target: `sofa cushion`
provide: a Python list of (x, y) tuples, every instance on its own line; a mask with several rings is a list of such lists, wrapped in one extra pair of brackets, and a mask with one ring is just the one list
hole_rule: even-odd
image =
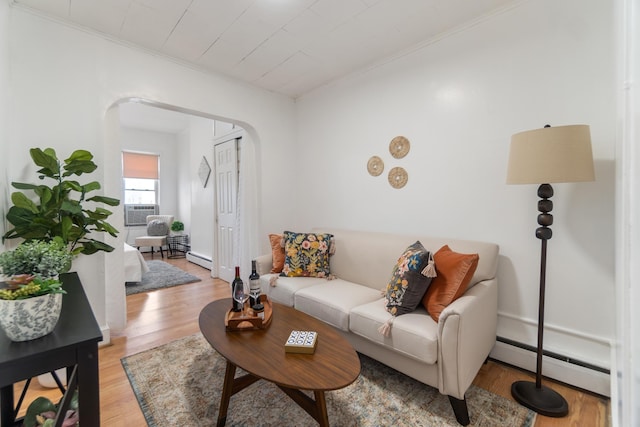
[(295, 308), (321, 320), (344, 331), (349, 331), (349, 315), (352, 308), (376, 300), (380, 300), (380, 291), (361, 285), (339, 279), (326, 281), (317, 285), (306, 287), (297, 291), (294, 296)]
[[(292, 307), (294, 306), (294, 296), (296, 292), (307, 287), (316, 285), (326, 283), (328, 279), (309, 277), (281, 277), (275, 274), (260, 275), (260, 280), (262, 293), (269, 296), (269, 298), (276, 302)], [(275, 279), (274, 286), (270, 284)]]
[(285, 257), (285, 251), (283, 241), (283, 234), (269, 234), (269, 238), (272, 251), (272, 266), (271, 273), (281, 273), (284, 265)]
[(285, 242), (285, 261), (281, 275), (291, 277), (328, 277), (330, 273), (329, 256), (330, 240), (333, 236), (327, 233), (298, 233), (286, 231), (282, 234)]
[(448, 245), (445, 245), (434, 254), (434, 257), (437, 275), (433, 280), (422, 301), (431, 317), (437, 322), (442, 311), (452, 302), (464, 294), (470, 281), (473, 276), (478, 264), (479, 258), (478, 254), (464, 254), (455, 252), (450, 249)]
[(169, 228), (166, 222), (157, 219), (150, 221), (147, 225), (147, 236), (165, 236), (169, 234)]
[(350, 313), (349, 326), (352, 333), (363, 337), (385, 347), (389, 348), (425, 363), (432, 364), (437, 361), (438, 349), (438, 325), (427, 313), (422, 305), (412, 312), (393, 318), (393, 327), (391, 332), (388, 336), (384, 336), (378, 332), (379, 328), (388, 321), (390, 314), (386, 311), (384, 299), (379, 299), (373, 302), (354, 307)]
[(421, 241), (417, 241), (404, 250), (393, 269), (391, 278), (386, 288), (385, 295), (385, 303), (387, 311), (393, 315), (400, 315), (408, 313), (414, 310), (420, 303), (435, 273), (433, 266), (433, 260), (429, 251), (428, 252), (420, 242)]

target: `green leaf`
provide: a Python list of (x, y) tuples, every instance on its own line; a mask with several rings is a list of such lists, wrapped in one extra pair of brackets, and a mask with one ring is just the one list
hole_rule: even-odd
[(118, 199), (113, 198), (105, 196), (94, 196), (92, 197), (87, 199), (87, 201), (91, 201), (106, 204), (110, 206), (117, 206), (120, 204), (120, 200)]
[(59, 174), (60, 170), (59, 163), (54, 150), (49, 148), (44, 151), (38, 148), (30, 148), (30, 154), (33, 160), (36, 165), (41, 167), (42, 169), (37, 172), (44, 174), (49, 177), (53, 177)]
[(67, 164), (66, 164), (64, 168), (66, 171), (62, 176), (69, 176), (73, 174), (76, 175), (80, 175), (84, 173), (90, 173), (96, 170), (98, 166), (94, 162), (90, 161), (82, 160), (75, 160)]
[(70, 236), (73, 225), (73, 223), (70, 217), (66, 216), (61, 218), (60, 224), (59, 235), (65, 243), (65, 244), (72, 240)]
[(54, 149), (49, 147), (44, 149), (44, 153), (56, 159), (56, 161), (58, 160), (57, 157), (57, 155)]
[(113, 247), (105, 243), (91, 239), (80, 243), (83, 246), (82, 253), (88, 255), (95, 253), (98, 251), (112, 252), (114, 249)]
[(37, 185), (25, 183), (12, 182), (12, 186), (17, 189), (24, 190), (33, 190), (37, 188), (39, 186)]
[(34, 217), (37, 212), (33, 212), (32, 210), (23, 208), (18, 206), (12, 206), (9, 210), (6, 216), (7, 220), (14, 225), (29, 224), (33, 221)]
[(109, 224), (103, 221), (101, 221), (96, 224), (96, 231), (101, 231), (109, 233), (112, 237), (117, 237), (118, 230)]
[(73, 215), (80, 214), (81, 214), (82, 210), (81, 206), (80, 205), (77, 201), (69, 200), (65, 200), (61, 203), (60, 207), (60, 211), (66, 212)]
[(67, 180), (61, 184), (65, 187), (64, 188), (73, 190), (77, 192), (81, 192), (83, 191), (83, 187), (78, 183), (80, 182)]
[(97, 208), (97, 209), (93, 211), (85, 210), (84, 211), (87, 216), (93, 220), (98, 221), (103, 220), (107, 218), (111, 215), (111, 212), (107, 210), (99, 208)]
[(65, 163), (70, 163), (74, 161), (90, 161), (93, 159), (93, 155), (88, 151), (79, 149), (81, 150), (75, 150), (70, 156), (70, 157), (65, 160)]
[(36, 213), (39, 211), (37, 205), (26, 196), (23, 193), (15, 192), (11, 194), (11, 199), (15, 206), (16, 207), (31, 211), (31, 212)]
[(44, 412), (52, 411), (56, 413), (56, 406), (47, 398), (42, 396), (35, 399), (29, 406), (25, 415), (23, 422), (24, 427), (36, 427), (36, 416)]
[(100, 184), (96, 181), (92, 181), (94, 182), (91, 182), (82, 186), (82, 190), (85, 194), (86, 193), (97, 190), (101, 188)]

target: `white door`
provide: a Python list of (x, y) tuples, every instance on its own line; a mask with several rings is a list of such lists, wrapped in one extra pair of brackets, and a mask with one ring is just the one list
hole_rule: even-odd
[(238, 160), (237, 149), (239, 137), (216, 145), (214, 149), (216, 182), (216, 226), (217, 254), (214, 258), (216, 262), (218, 277), (230, 283), (235, 275), (234, 255), (236, 236), (239, 230), (236, 230), (236, 216), (238, 181)]

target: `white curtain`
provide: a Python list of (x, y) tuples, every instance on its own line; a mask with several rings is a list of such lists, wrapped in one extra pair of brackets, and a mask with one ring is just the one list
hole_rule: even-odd
[(239, 142), (239, 178), (236, 223), (236, 237), (237, 241), (235, 245), (236, 251), (235, 257), (238, 262), (243, 280), (246, 280), (251, 270), (251, 261), (259, 255), (259, 226), (260, 214), (258, 210), (258, 190), (257, 181), (255, 145), (250, 136), (245, 133)]

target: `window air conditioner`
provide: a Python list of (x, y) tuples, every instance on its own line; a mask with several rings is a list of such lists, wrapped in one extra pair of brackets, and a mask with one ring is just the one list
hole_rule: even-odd
[(124, 205), (125, 213), (125, 226), (133, 226), (146, 225), (146, 217), (149, 215), (157, 215), (159, 212), (159, 205)]

